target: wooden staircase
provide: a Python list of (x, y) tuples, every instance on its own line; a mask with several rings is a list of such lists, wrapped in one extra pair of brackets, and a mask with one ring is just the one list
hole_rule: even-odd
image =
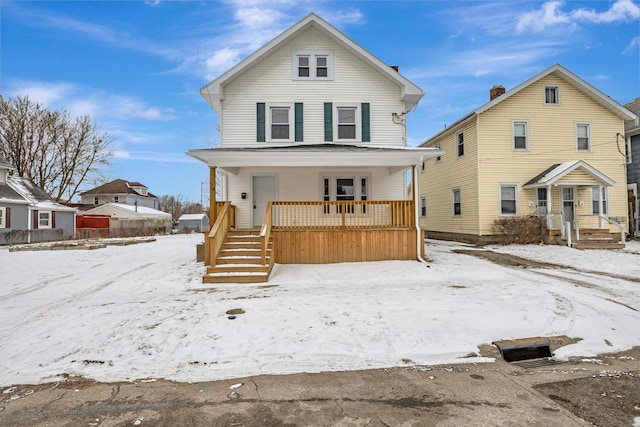
[(616, 249), (625, 248), (624, 244), (619, 242), (611, 233), (608, 229), (580, 229), (579, 232), (580, 236), (580, 240), (574, 240), (571, 247), (578, 249)]
[(216, 258), (215, 265), (207, 267), (207, 272), (203, 279), (203, 283), (257, 283), (266, 282), (273, 268), (272, 241), (270, 241), (267, 249), (266, 264), (262, 263), (261, 237), (257, 228), (247, 230), (229, 230)]

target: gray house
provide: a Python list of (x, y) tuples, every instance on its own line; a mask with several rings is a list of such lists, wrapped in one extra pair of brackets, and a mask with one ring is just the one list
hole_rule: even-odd
[(204, 232), (209, 230), (209, 219), (207, 215), (203, 214), (184, 214), (179, 217), (178, 222), (178, 226), (179, 232), (183, 233), (198, 232)]
[(75, 209), (59, 204), (29, 179), (11, 175), (16, 168), (0, 156), (0, 245), (50, 241), (74, 238), (75, 231)]
[[(640, 201), (638, 195), (640, 188), (640, 118), (636, 117), (636, 119), (625, 121), (626, 150), (627, 156), (627, 181), (629, 196), (630, 223), (633, 219), (630, 230), (636, 236), (640, 236)], [(624, 106), (638, 116), (640, 115), (640, 98), (636, 98)]]
[(148, 191), (148, 187), (138, 182), (128, 181), (121, 179), (117, 179), (81, 193), (81, 204), (88, 206), (99, 206), (108, 203), (117, 203), (135, 206), (148, 207), (154, 209), (159, 209), (159, 201), (158, 197)]

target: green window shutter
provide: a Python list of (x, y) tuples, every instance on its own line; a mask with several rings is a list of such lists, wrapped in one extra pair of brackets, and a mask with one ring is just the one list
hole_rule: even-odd
[(295, 103), (295, 131), (294, 129), (295, 135), (295, 142), (303, 142), (303, 103)]
[(370, 103), (361, 103), (362, 125), (362, 142), (370, 142)]
[(265, 103), (257, 103), (257, 142), (266, 142), (265, 133)]
[(332, 103), (324, 103), (324, 138), (325, 142), (333, 142), (333, 134), (332, 111)]

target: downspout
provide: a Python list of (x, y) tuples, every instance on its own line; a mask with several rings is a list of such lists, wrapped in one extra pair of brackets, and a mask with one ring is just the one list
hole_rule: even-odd
[(417, 259), (422, 263), (428, 268), (430, 268), (426, 260), (422, 258), (421, 254), (424, 244), (424, 240), (422, 237), (422, 232), (419, 221), (420, 218), (419, 213), (420, 208), (418, 202), (419, 195), (418, 192), (418, 167), (422, 164), (423, 160), (423, 156), (420, 156), (420, 161), (418, 165), (414, 166), (412, 171), (413, 175), (414, 187), (414, 200), (415, 220), (417, 236)]

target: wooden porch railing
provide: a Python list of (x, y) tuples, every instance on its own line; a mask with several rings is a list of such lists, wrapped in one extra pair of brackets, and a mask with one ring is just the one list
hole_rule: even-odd
[(216, 220), (207, 237), (205, 245), (205, 264), (212, 267), (215, 266), (216, 257), (224, 241), (227, 232), (231, 226), (233, 221), (232, 216), (231, 202), (226, 200), (218, 214)]
[[(230, 224), (229, 224), (231, 228), (235, 227), (235, 211), (236, 207), (232, 204), (230, 207)], [(217, 201), (216, 203), (217, 209), (217, 211), (219, 214), (227, 201)], [(215, 218), (211, 218), (210, 221), (215, 221)]]
[(273, 201), (271, 206), (272, 212), (272, 228), (281, 230), (306, 229), (327, 229), (334, 228), (365, 229), (398, 228), (402, 229), (415, 228), (415, 221), (414, 202), (410, 200), (377, 200), (373, 201)]
[(260, 234), (261, 241), (262, 261), (263, 266), (267, 263), (266, 258), (272, 226), (272, 203), (274, 202), (269, 201), (266, 209)]

